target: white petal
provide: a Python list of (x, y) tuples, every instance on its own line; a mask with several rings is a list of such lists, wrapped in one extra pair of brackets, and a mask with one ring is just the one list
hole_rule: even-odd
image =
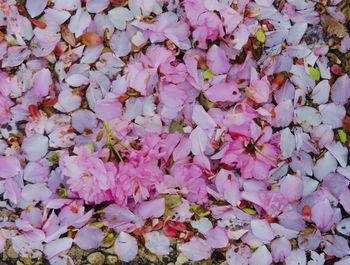
[(137, 255), (138, 253), (138, 249), (137, 240), (132, 236), (131, 235), (124, 232), (121, 232), (115, 242), (114, 247), (115, 252), (121, 260), (125, 262), (129, 262), (133, 260)]
[(115, 27), (120, 30), (125, 30), (127, 21), (131, 21), (134, 17), (132, 12), (128, 9), (123, 7), (116, 7), (108, 12), (108, 15), (110, 20)]
[(157, 255), (168, 255), (170, 251), (170, 242), (169, 238), (164, 235), (164, 234), (157, 231), (152, 231), (154, 232), (146, 233), (145, 236), (145, 246), (153, 253)]
[(26, 2), (26, 6), (27, 10), (31, 17), (35, 17), (41, 14), (45, 8), (47, 4), (48, 0), (27, 0)]

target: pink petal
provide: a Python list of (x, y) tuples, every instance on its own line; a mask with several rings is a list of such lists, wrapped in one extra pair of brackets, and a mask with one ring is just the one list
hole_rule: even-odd
[(293, 250), (290, 255), (286, 258), (285, 263), (287, 265), (292, 265), (296, 264), (301, 265), (306, 265), (306, 256), (305, 251), (299, 249), (297, 250)]
[(86, 5), (87, 11), (91, 13), (99, 13), (103, 11), (103, 10), (107, 8), (110, 2), (110, 0), (87, 0)]
[(81, 248), (85, 250), (90, 249), (98, 248), (101, 244), (104, 238), (104, 233), (99, 229), (88, 225), (84, 227), (80, 229), (79, 229), (74, 239), (74, 243), (75, 243)]
[(225, 53), (225, 51), (216, 45), (214, 45), (208, 50), (207, 55), (207, 64), (211, 71), (216, 75), (223, 74), (228, 72), (231, 66)]
[(344, 210), (348, 213), (350, 213), (350, 191), (349, 189), (345, 189), (341, 194), (339, 197), (340, 204), (343, 206)]
[(26, 3), (26, 8), (31, 17), (35, 17), (41, 14), (44, 10), (47, 4), (48, 0), (27, 0)]
[(224, 229), (220, 227), (216, 227), (214, 228), (209, 230), (206, 234), (206, 239), (208, 243), (208, 245), (212, 248), (223, 248), (227, 246), (228, 242), (228, 237), (226, 232), (225, 229)]
[(188, 243), (185, 243), (179, 246), (180, 251), (189, 259), (195, 261), (199, 261), (204, 259), (208, 259), (211, 255), (212, 250), (210, 246), (208, 245), (206, 241), (197, 237), (193, 237)]
[(45, 68), (35, 73), (34, 78), (33, 76), (34, 82), (33, 89), (36, 96), (41, 97), (47, 96), (49, 92), (50, 87), (52, 83), (52, 81), (51, 74), (49, 70)]
[(123, 112), (122, 108), (122, 104), (120, 103), (118, 99), (103, 99), (105, 100), (100, 100), (96, 102), (95, 108), (94, 110), (96, 114), (97, 118), (101, 119), (103, 121), (109, 121), (113, 119), (121, 117)]
[(162, 199), (156, 199), (151, 201), (143, 202), (140, 205), (138, 209), (138, 213), (141, 218), (146, 219), (151, 218), (155, 218), (159, 217), (163, 215), (165, 210), (165, 202), (164, 198), (160, 198)]
[(157, 231), (153, 231), (145, 234), (145, 245), (149, 251), (150, 250), (153, 253), (157, 255), (168, 255), (170, 251), (170, 242), (169, 238), (164, 235), (164, 234)]
[(68, 250), (72, 245), (73, 241), (73, 239), (67, 237), (65, 238), (61, 238), (51, 242), (45, 245), (44, 250), (45, 256), (49, 259), (50, 259), (64, 251)]
[(252, 220), (251, 222), (251, 226), (252, 232), (256, 237), (266, 242), (268, 242), (275, 238), (276, 235), (275, 234), (271, 228), (268, 222), (264, 220)]
[(21, 196), (21, 191), (20, 187), (17, 182), (12, 179), (13, 178), (9, 178), (5, 180), (4, 186), (5, 190), (4, 197), (8, 199), (15, 204), (19, 203)]
[(275, 262), (283, 262), (287, 256), (291, 253), (291, 245), (289, 241), (289, 240), (284, 237), (283, 237), (276, 239), (272, 242), (271, 247), (271, 251), (274, 263)]
[(40, 159), (45, 156), (48, 150), (48, 138), (45, 136), (39, 134), (35, 134), (31, 136), (26, 138), (25, 138), (22, 144), (22, 149), (26, 156), (28, 160), (32, 161), (36, 161)]
[(249, 264), (269, 265), (272, 263), (272, 258), (271, 254), (264, 244), (263, 246), (261, 246), (254, 252), (249, 260)]
[(19, 173), (21, 172), (21, 166), (19, 161), (16, 157), (12, 156), (0, 156), (0, 178), (9, 178), (14, 177)]
[(324, 200), (318, 202), (312, 207), (311, 212), (311, 218), (315, 223), (317, 226), (321, 231), (328, 226), (331, 221), (333, 217), (333, 210), (328, 199), (322, 199)]
[(137, 255), (138, 253), (138, 249), (137, 240), (132, 236), (124, 232), (121, 232), (117, 238), (115, 242), (114, 247), (115, 252), (121, 260), (125, 262), (129, 262), (133, 260)]
[(290, 202), (292, 202), (298, 200), (302, 197), (303, 193), (303, 182), (301, 178), (293, 175), (288, 175), (282, 179), (280, 186), (280, 190), (284, 197)]

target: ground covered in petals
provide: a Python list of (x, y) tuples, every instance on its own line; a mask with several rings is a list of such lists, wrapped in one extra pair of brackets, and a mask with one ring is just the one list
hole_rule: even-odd
[(320, 265), (327, 264), (350, 265), (350, 188), (349, 141), (350, 133), (350, 2), (346, 0), (69, 0), (0, 0), (0, 264), (36, 264), (69, 265), (137, 264)]

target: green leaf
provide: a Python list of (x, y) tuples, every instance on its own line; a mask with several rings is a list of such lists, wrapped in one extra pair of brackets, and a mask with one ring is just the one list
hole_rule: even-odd
[(204, 77), (204, 79), (208, 79), (214, 76), (213, 72), (209, 69), (208, 69), (206, 70), (205, 70), (203, 75)]
[(180, 196), (176, 194), (168, 194), (164, 196), (166, 207), (170, 208), (171, 209), (175, 208), (176, 207), (181, 205), (182, 204), (182, 200), (181, 196)]
[(197, 216), (202, 217), (204, 217), (210, 215), (210, 210), (207, 209), (199, 205), (191, 205), (190, 207), (190, 211), (194, 212)]
[(106, 132), (107, 138), (107, 143), (111, 151), (112, 150), (121, 162), (122, 160), (123, 162), (123, 158), (120, 153), (116, 146), (115, 146), (113, 142), (114, 138), (114, 137), (110, 129), (110, 127), (108, 123), (104, 121), (103, 126)]
[(309, 68), (309, 73), (312, 78), (316, 81), (319, 81), (320, 79), (320, 72), (318, 68), (310, 67)]
[(58, 191), (59, 196), (62, 198), (67, 198), (68, 194), (67, 190), (64, 188), (59, 188)]
[(259, 42), (264, 43), (265, 43), (266, 39), (265, 33), (260, 29), (256, 32), (256, 38)]
[(60, 156), (59, 153), (54, 153), (46, 159), (48, 160), (48, 161), (54, 164), (58, 163), (59, 161)]
[(92, 154), (94, 151), (94, 146), (92, 142), (87, 142), (89, 143), (86, 143), (87, 148), (89, 149)]
[(341, 129), (338, 130), (338, 135), (341, 142), (344, 144), (347, 142), (347, 135), (345, 131)]
[(247, 208), (244, 208), (241, 210), (250, 215), (255, 215), (256, 214), (256, 210), (251, 208), (245, 207)]
[(169, 132), (171, 133), (178, 132), (182, 133), (184, 132), (183, 128), (184, 126), (179, 122), (175, 120), (172, 120), (172, 121), (169, 127)]

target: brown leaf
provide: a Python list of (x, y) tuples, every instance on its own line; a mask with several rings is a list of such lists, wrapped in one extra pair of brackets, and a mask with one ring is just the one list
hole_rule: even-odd
[(329, 15), (323, 15), (321, 18), (321, 22), (322, 26), (326, 28), (328, 34), (338, 36), (336, 37), (343, 38), (347, 34), (347, 30), (345, 26), (336, 20), (336, 19)]
[(74, 47), (76, 46), (76, 40), (74, 34), (71, 32), (66, 24), (62, 24), (64, 25), (61, 25), (61, 31), (63, 39), (70, 45)]

